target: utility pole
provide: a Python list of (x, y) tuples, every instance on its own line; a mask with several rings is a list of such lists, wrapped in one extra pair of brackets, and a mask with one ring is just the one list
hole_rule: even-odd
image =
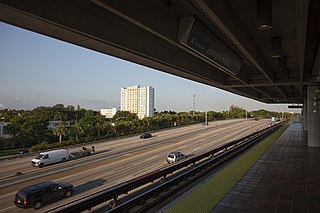
[(194, 94), (193, 97), (193, 117), (195, 113), (195, 98), (197, 94)]
[(208, 123), (207, 114), (207, 110), (206, 108), (205, 115), (205, 129), (207, 129)]

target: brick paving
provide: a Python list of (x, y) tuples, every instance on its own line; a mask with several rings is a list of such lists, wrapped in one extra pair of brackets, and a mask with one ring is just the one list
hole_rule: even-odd
[(211, 211), (213, 213), (224, 213), (253, 212), (264, 213), (275, 212), (284, 213), (288, 212), (299, 213), (320, 213), (320, 148), (312, 148), (307, 146), (307, 132), (304, 132), (302, 123), (292, 123), (277, 141), (271, 147), (242, 178), (220, 201)]

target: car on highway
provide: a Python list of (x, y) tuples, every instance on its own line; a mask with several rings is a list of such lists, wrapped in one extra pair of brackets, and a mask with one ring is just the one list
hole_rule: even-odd
[(140, 136), (140, 140), (141, 139), (151, 138), (152, 136), (152, 134), (148, 133), (144, 133)]
[(34, 207), (34, 209), (38, 209), (42, 207), (44, 205), (48, 203), (52, 203), (52, 202), (66, 197), (70, 197), (73, 193), (74, 189), (72, 184), (68, 182), (62, 182), (58, 183), (50, 181), (46, 181), (48, 182), (45, 182), (30, 186), (23, 188), (16, 193), (14, 203), (17, 207), (24, 208), (29, 208)]
[(57, 150), (53, 150), (45, 152), (40, 153), (36, 155), (34, 159), (32, 159), (31, 164), (32, 162), (32, 166), (37, 166), (41, 168), (47, 165), (60, 162), (64, 162), (68, 160), (70, 156), (69, 152), (65, 149), (59, 149)]
[(169, 164), (176, 162), (187, 157), (187, 156), (180, 152), (175, 151), (177, 152), (172, 152), (167, 155), (167, 159), (166, 159)]
[(22, 154), (29, 153), (29, 150), (26, 148), (24, 148), (20, 150), (19, 149), (18, 154)]

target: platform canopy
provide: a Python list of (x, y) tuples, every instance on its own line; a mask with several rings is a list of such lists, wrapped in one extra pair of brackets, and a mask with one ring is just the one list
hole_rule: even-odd
[(103, 53), (114, 56), (159, 70), (209, 85), (266, 103), (303, 103), (308, 86), (320, 85), (320, 0), (217, 0), (213, 1), (199, 0), (141, 0), (137, 1), (127, 0), (60, 0), (56, 1), (24, 0), (0, 0), (0, 20), (4, 22)]

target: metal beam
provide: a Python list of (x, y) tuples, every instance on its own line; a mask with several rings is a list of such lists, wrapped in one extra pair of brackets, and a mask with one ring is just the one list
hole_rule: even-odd
[(277, 81), (278, 82), (270, 83), (266, 80), (263, 79), (251, 80), (249, 84), (242, 84), (230, 82), (228, 82), (224, 85), (222, 85), (223, 88), (227, 88), (232, 87), (232, 88), (245, 87), (257, 87), (262, 86), (267, 87), (271, 87), (278, 86), (276, 87), (282, 86), (297, 85), (301, 85), (298, 78), (288, 78), (287, 81), (282, 79)]
[[(267, 63), (262, 59), (264, 58), (258, 49), (255, 48), (253, 40), (250, 35), (245, 29), (239, 17), (237, 17), (235, 12), (230, 12), (233, 8), (231, 4), (228, 4), (228, 1), (218, 1), (210, 2), (202, 0), (193, 0), (194, 5), (204, 12), (209, 20), (216, 25), (216, 26), (241, 53), (252, 65), (255, 69), (262, 73), (269, 82), (273, 84), (274, 80), (271, 76)], [(280, 88), (276, 87), (280, 94), (285, 98), (286, 96), (284, 92)], [(223, 20), (220, 19), (222, 12), (225, 16), (227, 13), (227, 17)], [(235, 37), (235, 31), (238, 34)], [(244, 47), (243, 43), (247, 44)], [(249, 47), (250, 53), (248, 50)], [(259, 61), (258, 63), (257, 58)]]
[(312, 76), (320, 76), (320, 45), (318, 45), (316, 56), (314, 60), (314, 62), (312, 70)]

